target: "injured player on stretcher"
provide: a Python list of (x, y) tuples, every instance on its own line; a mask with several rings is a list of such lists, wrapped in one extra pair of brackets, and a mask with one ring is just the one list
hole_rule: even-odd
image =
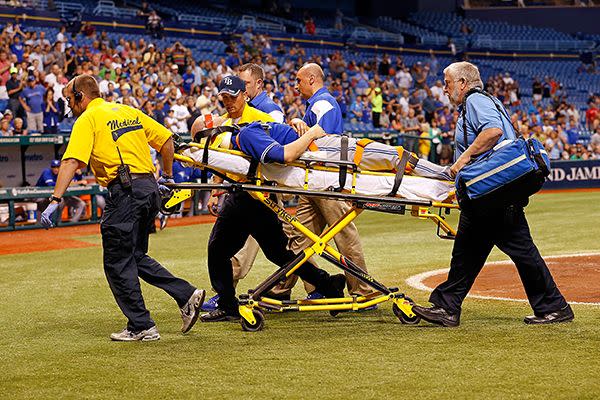
[[(406, 172), (414, 176), (409, 178), (423, 177), (440, 180), (435, 194), (422, 196), (417, 193), (413, 196), (403, 193), (402, 188), (397, 194), (407, 198), (429, 198), (433, 200), (445, 200), (453, 187), (448, 167), (442, 167), (426, 160), (417, 158), (414, 154), (406, 151), (400, 146), (396, 147), (365, 139), (347, 138), (347, 144), (343, 143), (345, 139), (340, 135), (329, 135), (318, 125), (313, 126), (304, 135), (299, 136), (293, 128), (287, 124), (254, 122), (244, 126), (222, 127), (230, 130), (211, 136), (211, 146), (240, 151), (258, 160), (266, 166), (272, 163), (291, 163), (300, 158), (307, 159), (340, 161), (342, 149), (347, 147), (345, 159), (357, 165), (360, 171), (395, 172), (403, 165)], [(281, 184), (285, 179), (285, 186), (304, 186), (304, 174), (289, 168), (266, 168), (262, 170), (266, 177)], [(192, 136), (195, 142), (199, 142), (208, 134), (214, 134), (214, 128), (220, 127), (224, 119), (218, 116), (208, 114), (197, 118), (192, 127)], [(373, 187), (372, 183), (360, 191), (360, 173), (357, 182), (357, 192), (380, 195), (386, 193), (393, 184), (393, 175), (385, 177), (369, 177), (369, 182), (377, 178), (378, 184)], [(314, 178), (319, 178), (314, 189), (328, 189), (322, 185), (323, 179), (315, 174)], [(334, 184), (338, 178), (329, 174)]]

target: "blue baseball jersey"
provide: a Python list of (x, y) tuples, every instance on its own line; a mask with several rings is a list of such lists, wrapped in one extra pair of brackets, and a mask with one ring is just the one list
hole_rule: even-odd
[(269, 97), (264, 90), (248, 103), (253, 107), (270, 115), (276, 122), (283, 123), (284, 121), (284, 114), (281, 108)]
[(272, 122), (265, 124), (268, 128), (266, 130), (260, 122), (254, 122), (240, 129), (239, 133), (232, 138), (233, 149), (243, 152), (264, 163), (269, 162), (273, 162), (284, 163), (284, 146), (298, 139), (298, 135), (289, 125)]
[(42, 172), (36, 184), (36, 186), (42, 186), (40, 187), (51, 186), (55, 186), (57, 177), (58, 175), (53, 174), (51, 168), (47, 168), (42, 171)]
[(507, 115), (498, 111), (494, 103), (498, 104), (502, 110), (503, 106), (497, 98), (493, 100), (486, 96), (480, 93), (474, 93), (468, 97), (466, 104), (467, 138), (467, 146), (465, 146), (464, 137), (462, 110), (462, 104), (458, 109), (459, 116), (457, 122), (455, 132), (455, 136), (456, 150), (454, 156), (456, 161), (467, 147), (473, 143), (478, 134), (487, 129), (492, 128), (499, 128), (504, 132), (498, 142), (508, 139), (515, 139), (516, 137), (513, 126)]
[(343, 120), (340, 107), (335, 98), (331, 95), (327, 89), (323, 87), (307, 100), (306, 105), (306, 112), (303, 119), (309, 127), (319, 124), (327, 134), (343, 134)]
[(196, 180), (201, 178), (201, 173), (200, 169), (191, 167), (185, 167), (178, 161), (174, 161), (172, 166), (173, 172), (173, 178), (176, 184), (177, 183), (192, 182)]

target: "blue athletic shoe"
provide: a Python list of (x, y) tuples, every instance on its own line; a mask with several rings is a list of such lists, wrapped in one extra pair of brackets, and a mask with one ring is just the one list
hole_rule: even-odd
[(202, 311), (210, 312), (215, 310), (219, 307), (218, 306), (219, 295), (214, 295), (216, 296), (211, 297), (208, 301), (204, 302), (201, 308)]
[(378, 308), (378, 304), (376, 304), (362, 309), (356, 310), (359, 312), (371, 311), (379, 309)]
[(326, 298), (322, 294), (317, 291), (314, 291), (307, 295), (306, 300), (314, 300)]

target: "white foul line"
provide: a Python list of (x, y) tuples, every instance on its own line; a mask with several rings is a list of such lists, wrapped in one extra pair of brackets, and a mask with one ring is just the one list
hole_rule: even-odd
[[(430, 277), (442, 274), (446, 274), (449, 270), (449, 268), (442, 268), (417, 274), (410, 277), (405, 280), (408, 285), (418, 290), (431, 292), (434, 289), (422, 283), (424, 280)], [(517, 299), (505, 297), (489, 296), (482, 295), (468, 294), (467, 297), (471, 298), (493, 300), (507, 301), (524, 302), (528, 302), (528, 299)], [(600, 255), (600, 253), (576, 253), (574, 254), (546, 256), (542, 258), (547, 259), (564, 258), (575, 257)], [(570, 304), (600, 306), (600, 302), (581, 302), (569, 301)], [(486, 265), (497, 265), (510, 264), (512, 261), (495, 261), (486, 263)]]

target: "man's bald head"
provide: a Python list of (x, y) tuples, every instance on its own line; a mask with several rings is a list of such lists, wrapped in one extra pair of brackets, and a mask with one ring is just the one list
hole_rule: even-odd
[[(87, 108), (88, 104), (95, 99), (101, 97), (98, 84), (92, 76), (83, 74), (84, 75), (79, 75), (74, 78), (63, 88), (62, 93), (66, 100), (67, 98), (68, 105), (71, 109), (74, 116), (77, 117), (83, 113)], [(76, 92), (82, 95), (80, 97), (75, 95)]]
[(66, 88), (73, 90), (73, 85), (75, 85), (75, 89), (90, 99), (93, 99), (101, 96), (98, 84), (94, 77), (90, 75), (83, 74), (75, 77), (68, 83)]
[(301, 71), (302, 71), (309, 75), (312, 75), (322, 83), (324, 82), (324, 73), (322, 69), (318, 64), (314, 63), (308, 63), (302, 66), (298, 72), (299, 75)]
[(317, 63), (307, 63), (298, 70), (296, 77), (296, 89), (299, 91), (303, 98), (308, 99), (324, 86), (324, 74), (322, 69)]

